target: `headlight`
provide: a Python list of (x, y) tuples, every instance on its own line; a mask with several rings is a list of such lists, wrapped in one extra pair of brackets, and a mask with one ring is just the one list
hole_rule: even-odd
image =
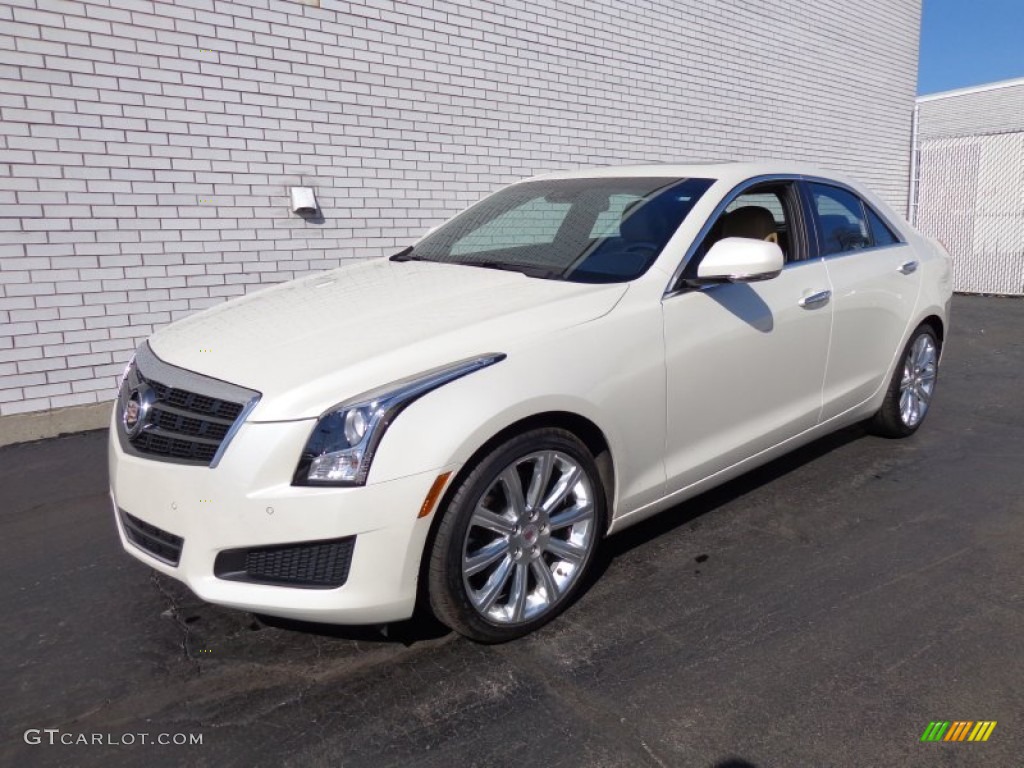
[(449, 382), (503, 360), (507, 356), (495, 353), (472, 358), (401, 380), (343, 402), (323, 414), (318, 421), (302, 453), (292, 485), (334, 485), (343, 486), (364, 485), (376, 450), (384, 434), (396, 416), (408, 405), (423, 395)]

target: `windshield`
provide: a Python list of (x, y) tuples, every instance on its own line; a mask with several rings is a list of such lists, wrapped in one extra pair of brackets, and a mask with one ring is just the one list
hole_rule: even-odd
[(534, 277), (596, 283), (625, 282), (639, 277), (649, 268), (677, 228), (713, 180), (703, 179), (639, 178), (580, 178), (526, 182), (510, 186), (490, 196), (432, 232), (419, 243), (392, 258), (397, 261), (422, 260), (519, 271)]

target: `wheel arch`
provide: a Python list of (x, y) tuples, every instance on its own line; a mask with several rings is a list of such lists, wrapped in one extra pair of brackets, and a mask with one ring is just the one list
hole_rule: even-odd
[(929, 326), (935, 333), (941, 349), (944, 345), (945, 335), (945, 323), (939, 315), (934, 313), (926, 316), (919, 322), (915, 328), (925, 325)]
[(550, 410), (536, 413), (511, 422), (493, 434), (475, 449), (450, 480), (435, 508), (421, 556), (417, 589), (417, 603), (428, 610), (426, 590), (426, 574), (435, 540), (446, 509), (462, 481), (472, 470), (481, 459), (499, 445), (519, 435), (538, 428), (561, 428), (571, 433), (583, 442), (595, 460), (606, 499), (606, 519), (604, 523), (606, 532), (612, 521), (616, 486), (614, 461), (611, 446), (603, 430), (592, 420), (578, 413), (566, 410)]
[(437, 507), (440, 513), (461, 480), (468, 474), (480, 459), (499, 445), (520, 434), (539, 428), (561, 428), (573, 434), (584, 443), (598, 467), (608, 509), (608, 517), (610, 521), (615, 500), (615, 467), (610, 442), (602, 429), (592, 420), (576, 412), (564, 410), (553, 410), (536, 413), (516, 420), (503, 427), (480, 444), (461, 466), (449, 483)]

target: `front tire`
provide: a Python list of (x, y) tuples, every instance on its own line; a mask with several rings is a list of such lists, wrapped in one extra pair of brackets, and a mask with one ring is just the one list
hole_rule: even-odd
[(940, 344), (932, 328), (926, 324), (917, 328), (908, 340), (901, 359), (894, 372), (882, 406), (872, 419), (869, 426), (874, 433), (885, 437), (896, 438), (906, 437), (917, 431), (927, 414), (933, 396), (937, 378)]
[(565, 610), (580, 591), (592, 566), (606, 524), (606, 502), (597, 466), (584, 444), (572, 432), (544, 427), (513, 437), (480, 460), (460, 482), (445, 509), (430, 556), (428, 591), (431, 608), (440, 620), (459, 633), (479, 642), (498, 643), (521, 637), (541, 627)]

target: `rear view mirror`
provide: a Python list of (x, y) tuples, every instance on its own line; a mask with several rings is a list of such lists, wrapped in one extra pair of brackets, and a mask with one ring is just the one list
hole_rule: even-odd
[(697, 271), (697, 282), (704, 283), (729, 282), (752, 282), (770, 279), (779, 275), (784, 265), (784, 255), (778, 244), (769, 241), (735, 237), (729, 237), (718, 241), (712, 246), (700, 264)]

